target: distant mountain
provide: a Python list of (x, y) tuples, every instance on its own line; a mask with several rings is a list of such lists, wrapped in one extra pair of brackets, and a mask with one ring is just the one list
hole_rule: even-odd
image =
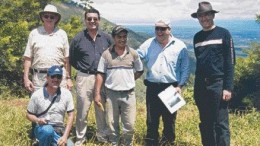
[[(55, 4), (57, 7), (62, 16), (62, 17), (61, 21), (65, 21), (69, 19), (72, 16), (80, 16), (82, 19), (82, 24), (85, 24), (83, 22), (84, 16), (84, 12), (83, 8), (78, 5), (77, 5), (74, 3), (69, 3), (61, 2), (63, 3), (59, 3)], [(133, 31), (129, 29), (128, 38), (128, 45), (133, 48), (136, 49), (140, 46), (140, 44), (146, 40), (147, 39), (147, 35), (140, 34)], [(102, 17), (101, 20), (100, 28), (108, 33), (111, 33), (112, 28), (117, 25)], [(85, 25), (81, 25), (83, 26)], [(104, 29), (105, 27), (105, 30)]]

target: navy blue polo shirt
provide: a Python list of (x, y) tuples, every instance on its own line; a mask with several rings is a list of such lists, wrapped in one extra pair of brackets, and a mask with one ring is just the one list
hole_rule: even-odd
[(89, 72), (95, 72), (97, 69), (98, 63), (103, 52), (112, 44), (112, 40), (111, 36), (99, 30), (95, 40), (95, 41), (91, 38), (87, 30), (88, 29), (86, 29), (75, 36), (71, 42), (70, 47), (70, 55), (69, 53), (70, 64), (76, 69), (84, 73)]

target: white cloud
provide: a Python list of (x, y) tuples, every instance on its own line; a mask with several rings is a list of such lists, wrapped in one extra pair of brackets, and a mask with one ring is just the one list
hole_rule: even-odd
[[(153, 23), (157, 19), (161, 17), (165, 17), (169, 18), (173, 20), (178, 20), (185, 19), (183, 20), (191, 19), (190, 14), (196, 11), (198, 7), (198, 0), (137, 0), (112, 0), (108, 1), (100, 0), (93, 0), (94, 4), (92, 5), (99, 10), (101, 14), (101, 16), (115, 23)], [(220, 11), (216, 16), (217, 19), (255, 19), (255, 14), (259, 14), (260, 10), (259, 6), (260, 4), (260, 0), (210, 0), (211, 3), (214, 9)]]

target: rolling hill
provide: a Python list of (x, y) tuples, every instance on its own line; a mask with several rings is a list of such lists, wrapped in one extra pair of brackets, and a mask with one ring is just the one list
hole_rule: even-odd
[[(56, 5), (58, 9), (62, 16), (62, 17), (61, 21), (65, 22), (72, 16), (80, 16), (82, 19), (82, 26), (84, 27), (83, 22), (84, 16), (84, 12), (83, 8), (76, 5), (72, 3), (67, 3), (63, 2), (61, 3), (57, 3), (53, 4)], [(147, 36), (140, 34), (133, 32), (135, 31), (129, 30), (128, 39), (128, 45), (133, 48), (135, 49), (138, 48), (139, 45), (147, 39)], [(102, 17), (101, 17), (101, 21), (100, 28), (107, 32), (107, 33), (111, 33), (112, 28), (116, 25), (108, 20)], [(102, 14), (100, 15), (102, 16)]]

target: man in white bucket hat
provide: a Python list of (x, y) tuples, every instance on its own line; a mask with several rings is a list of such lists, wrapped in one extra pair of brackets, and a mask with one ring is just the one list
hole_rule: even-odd
[[(28, 91), (32, 92), (42, 87), (45, 82), (45, 78), (47, 73), (47, 69), (51, 66), (55, 65), (64, 66), (63, 70), (64, 70), (63, 78), (61, 86), (66, 87), (70, 90), (73, 85), (70, 79), (69, 52), (69, 46), (68, 39), (67, 35), (65, 31), (57, 27), (57, 25), (61, 18), (61, 16), (54, 5), (49, 4), (45, 6), (44, 10), (39, 13), (40, 18), (44, 25), (39, 27), (31, 31), (24, 54), (24, 83), (25, 87)], [(32, 81), (28, 78), (30, 71), (32, 74)]]
[(44, 9), (44, 10), (39, 13), (40, 17), (40, 18), (42, 21), (43, 23), (44, 21), (42, 17), (46, 16), (43, 14), (50, 13), (52, 14), (57, 18), (55, 23), (56, 24), (60, 21), (61, 17), (60, 13), (58, 12), (56, 7), (53, 5), (48, 4)]
[[(42, 87), (46, 83), (47, 69), (54, 65), (63, 66), (63, 78), (61, 84), (62, 87), (66, 87), (69, 89), (71, 89), (73, 85), (70, 77), (69, 52), (69, 46), (67, 34), (64, 30), (58, 28), (57, 25), (61, 18), (61, 16), (54, 5), (47, 4), (43, 11), (39, 12), (40, 18), (44, 25), (38, 27), (34, 29), (30, 32), (26, 48), (23, 56), (24, 60), (24, 74), (23, 79), (25, 88), (31, 93)], [(32, 80), (29, 79), (30, 72), (32, 76)], [(31, 138), (34, 138), (34, 134), (32, 132)]]

